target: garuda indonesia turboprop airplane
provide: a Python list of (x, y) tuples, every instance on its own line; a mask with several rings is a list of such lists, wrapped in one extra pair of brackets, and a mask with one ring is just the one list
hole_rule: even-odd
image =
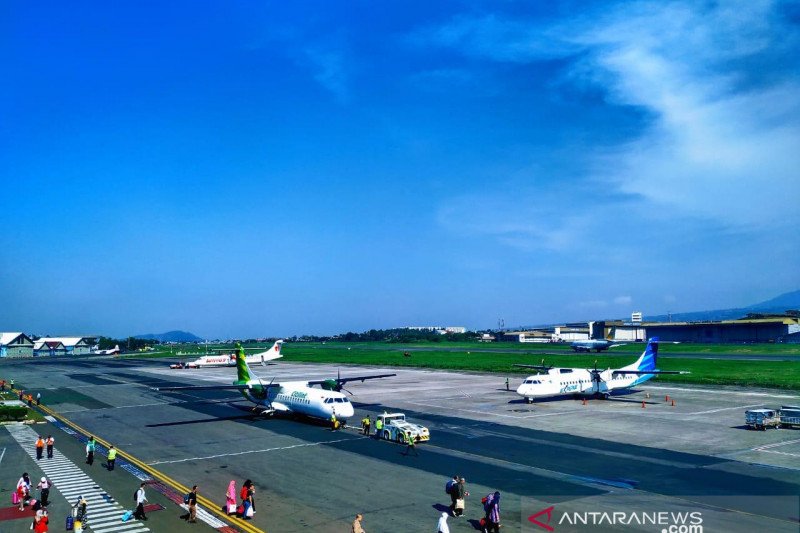
[[(248, 400), (263, 408), (260, 414), (271, 414), (277, 412), (293, 413), (315, 418), (329, 420), (334, 414), (341, 422), (354, 415), (353, 405), (342, 392), (346, 383), (353, 381), (391, 377), (397, 374), (383, 374), (360, 376), (338, 377), (334, 379), (284, 382), (264, 381), (253, 373), (246, 361), (244, 349), (237, 343), (236, 356), (237, 380), (230, 385), (211, 385), (153, 388), (157, 391), (224, 390), (238, 390)], [(319, 384), (319, 388), (313, 387)]]
[(593, 395), (608, 398), (613, 390), (630, 388), (645, 382), (661, 374), (686, 374), (686, 371), (662, 371), (656, 369), (656, 365), (659, 339), (655, 337), (649, 340), (645, 350), (636, 362), (622, 368), (602, 370), (578, 368), (559, 368), (542, 365), (514, 365), (521, 367), (537, 369), (545, 373), (528, 376), (518, 388), (517, 393), (526, 398), (529, 403), (538, 398), (552, 397), (564, 395)]

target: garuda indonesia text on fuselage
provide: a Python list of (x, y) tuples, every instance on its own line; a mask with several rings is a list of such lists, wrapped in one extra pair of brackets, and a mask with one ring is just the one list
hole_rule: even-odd
[(314, 418), (330, 419), (334, 414), (341, 422), (354, 415), (354, 409), (347, 397), (341, 392), (345, 384), (352, 381), (362, 381), (395, 376), (396, 374), (383, 374), (341, 377), (321, 380), (282, 382), (269, 381), (265, 382), (254, 374), (247, 363), (244, 349), (237, 343), (236, 354), (237, 380), (230, 385), (211, 385), (155, 388), (156, 391), (223, 390), (238, 390), (248, 400), (264, 408), (263, 413), (284, 412), (296, 413)]
[(614, 390), (631, 388), (655, 377), (659, 374), (684, 374), (689, 372), (681, 371), (662, 371), (656, 369), (659, 338), (655, 337), (649, 340), (645, 350), (636, 362), (619, 369), (608, 369), (604, 370), (579, 368), (559, 368), (540, 365), (514, 365), (521, 367), (538, 369), (543, 372), (526, 378), (518, 388), (517, 393), (524, 397), (530, 402), (537, 398), (553, 397), (570, 394), (608, 396)]

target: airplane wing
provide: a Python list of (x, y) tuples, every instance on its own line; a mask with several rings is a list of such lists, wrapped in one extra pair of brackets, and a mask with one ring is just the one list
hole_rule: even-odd
[(554, 367), (551, 366), (541, 365), (534, 365), (518, 364), (514, 364), (515, 367), (530, 368), (546, 371)]
[(352, 381), (359, 381), (363, 382), (368, 379), (376, 379), (396, 376), (395, 372), (390, 374), (380, 374), (361, 376), (339, 377), (335, 379), (314, 380), (307, 382), (308, 386), (319, 385), (326, 385), (334, 383), (340, 387), (345, 384)]
[(688, 374), (692, 372), (687, 371), (666, 371), (654, 370), (646, 371), (624, 370), (614, 370), (611, 375), (619, 375), (630, 374), (639, 375), (662, 374)]
[[(152, 390), (157, 391), (180, 391), (203, 390), (247, 390), (253, 388), (253, 386), (245, 384), (233, 384), (231, 385), (213, 385), (191, 386), (163, 387), (153, 387)], [(263, 388), (278, 387), (281, 385), (277, 383), (268, 383), (259, 385)]]

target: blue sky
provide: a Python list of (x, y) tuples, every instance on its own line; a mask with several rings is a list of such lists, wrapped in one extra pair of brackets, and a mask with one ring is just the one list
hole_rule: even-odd
[(13, 1), (0, 6), (0, 186), (0, 330), (37, 333), (126, 335), (182, 328), (208, 338), (332, 333), (408, 325), (463, 325), (473, 328), (565, 321), (743, 306), (798, 288), (800, 202), (800, 6), (789, 2), (418, 2), (170, 2), (135, 3)]

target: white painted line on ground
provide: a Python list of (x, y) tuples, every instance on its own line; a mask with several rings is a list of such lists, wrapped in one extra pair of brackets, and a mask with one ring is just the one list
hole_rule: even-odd
[(709, 414), (715, 413), (728, 410), (743, 409), (762, 406), (764, 404), (753, 404), (751, 405), (739, 406), (723, 408), (694, 412), (688, 413), (684, 413), (685, 415), (690, 416), (698, 415)]
[(2, 460), (6, 451), (6, 450), (5, 446), (2, 451), (2, 453), (0, 453), (0, 463), (2, 463)]
[(757, 447), (751, 449), (754, 451), (765, 451), (769, 449), (783, 446), (791, 444), (795, 444), (800, 443), (800, 439), (791, 440), (775, 443), (764, 445)]
[[(154, 461), (146, 463), (151, 466), (154, 465), (179, 463), (191, 461), (204, 460), (222, 457), (237, 456), (258, 453), (287, 450), (297, 448), (316, 446), (341, 442), (358, 440), (358, 437), (353, 438), (349, 438), (327, 441), (312, 443), (306, 443), (281, 447), (270, 448), (255, 450), (242, 451), (238, 452), (197, 457), (174, 460)], [(360, 438), (370, 438), (364, 436)]]
[(660, 385), (648, 385), (648, 389), (676, 390), (688, 392), (698, 392), (714, 394), (727, 394), (749, 396), (767, 397), (774, 398), (783, 398), (800, 399), (800, 396), (796, 395), (778, 394), (758, 392), (738, 391), (715, 390), (707, 389), (699, 389)]

